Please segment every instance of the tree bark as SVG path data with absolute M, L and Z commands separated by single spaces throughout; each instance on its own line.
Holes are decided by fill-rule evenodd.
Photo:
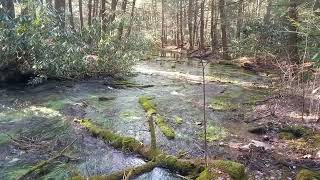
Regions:
M 92 0 L 88 0 L 88 26 L 90 27 L 92 23 Z
M 101 32 L 105 32 L 106 30 L 107 25 L 106 10 L 106 0 L 101 0 L 101 8 L 100 12 L 101 18 Z
M 136 0 L 133 0 L 131 12 L 130 19 L 130 21 L 127 34 L 127 38 L 130 36 L 132 29 L 134 17 L 135 11 Z
M 188 9 L 188 23 L 189 39 L 189 49 L 192 50 L 194 49 L 193 38 L 193 21 L 192 23 L 193 19 L 193 0 L 189 0 Z
M 74 21 L 73 17 L 74 19 L 73 14 L 72 0 L 68 0 L 68 4 L 70 16 L 69 19 L 70 17 L 70 26 L 72 30 L 76 29 L 74 27 Z
M 288 51 L 290 59 L 292 62 L 299 63 L 298 41 L 297 27 L 298 17 L 298 16 L 298 0 L 290 0 L 288 10 L 289 22 L 290 20 L 288 30 L 289 30 L 288 35 Z
M 226 59 L 231 59 L 229 58 L 228 47 L 227 32 L 226 28 L 226 24 L 225 7 L 225 1 L 223 0 L 219 0 L 220 19 L 221 23 L 220 21 L 221 27 L 221 34 L 222 48 L 223 58 Z
M 241 31 L 243 22 L 243 0 L 239 0 L 238 3 L 238 12 L 237 23 L 236 27 L 237 26 L 236 36 L 237 40 L 240 40 L 241 35 Z
M 201 1 L 200 10 L 200 50 L 204 50 L 205 49 L 205 45 L 204 30 L 204 25 L 205 27 L 204 22 L 205 24 L 204 19 L 204 12 L 205 4 L 205 0 L 203 0 Z
M 121 40 L 122 38 L 124 26 L 124 20 L 122 19 L 119 25 L 118 32 L 118 40 Z M 127 6 L 127 4 L 128 1 L 127 0 L 123 0 L 121 8 L 123 16 L 126 12 Z
M 116 13 L 116 9 L 118 1 L 119 0 L 112 0 L 111 5 L 111 13 L 109 17 L 108 23 L 110 24 L 113 23 L 114 19 L 115 21 Z
M 212 52 L 215 53 L 217 49 L 217 43 L 218 45 L 217 38 L 217 18 L 216 5 L 215 0 L 212 0 L 211 9 L 211 29 L 210 33 L 211 37 L 211 44 Z
M 198 4 L 198 0 L 195 0 L 195 4 L 194 17 L 194 22 L 193 26 L 194 25 L 193 31 L 193 35 L 192 39 L 193 37 L 193 42 L 194 46 L 196 46 L 196 42 L 195 44 L 197 38 L 198 30 L 198 20 L 197 22 L 198 18 L 198 13 L 199 9 Z
M 83 17 L 82 4 L 82 0 L 79 0 L 79 9 L 80 23 L 80 30 L 82 30 L 84 25 Z
M 161 28 L 161 47 L 164 48 L 165 46 L 165 6 L 164 8 L 165 4 L 165 0 L 163 0 L 161 1 L 162 5 L 162 21 L 161 25 L 162 23 Z
M 183 25 L 184 27 L 183 23 L 184 25 L 183 18 L 183 11 L 182 0 L 179 0 L 180 4 L 179 5 L 180 12 L 179 15 L 180 13 L 179 19 L 180 23 L 178 24 L 180 25 L 179 29 L 180 33 L 179 32 L 180 36 L 180 47 L 183 48 L 184 46 L 184 40 Z

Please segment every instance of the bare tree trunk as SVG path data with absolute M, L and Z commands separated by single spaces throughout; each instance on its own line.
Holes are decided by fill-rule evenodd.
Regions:
M 92 23 L 92 0 L 88 0 L 88 26 L 90 27 Z
M 60 24 L 62 29 L 63 28 L 65 27 L 65 0 L 55 0 L 55 8 L 59 16 L 59 20 L 61 24 Z
M 215 53 L 216 51 L 218 42 L 217 41 L 217 16 L 216 5 L 215 0 L 212 0 L 211 9 L 211 29 L 210 33 L 211 37 L 211 44 L 212 52 Z
M 227 33 L 226 28 L 226 24 L 225 7 L 225 1 L 223 0 L 219 0 L 220 19 L 221 23 L 220 22 L 221 26 L 221 34 L 222 44 L 222 48 L 223 58 L 225 59 L 229 59 L 228 46 Z
M 130 36 L 132 29 L 134 17 L 135 11 L 136 0 L 133 0 L 131 13 L 130 17 L 130 21 L 127 34 L 127 38 Z
M 176 44 L 177 48 L 179 48 L 181 43 L 180 40 L 180 31 L 179 28 L 180 30 L 179 26 L 180 28 L 179 23 L 180 23 L 179 20 L 179 12 L 177 12 L 176 15 L 176 35 L 175 33 Z M 177 2 L 177 6 L 179 6 L 179 0 Z
M 180 24 L 180 29 L 179 27 L 180 34 L 179 32 L 180 36 L 180 47 L 183 48 L 184 46 L 184 40 L 183 25 L 184 27 L 183 23 L 184 25 L 183 20 L 183 11 L 182 4 L 182 0 L 178 0 L 180 1 L 179 7 L 180 11 L 180 20 L 179 18 Z
M 164 48 L 165 46 L 165 16 L 164 11 L 165 13 L 165 6 L 164 8 L 165 4 L 165 0 L 163 0 L 161 1 L 162 5 L 162 23 L 161 32 L 162 30 L 161 35 L 161 47 Z
M 74 24 L 73 13 L 72 0 L 68 0 L 68 4 L 70 16 L 69 15 L 70 21 L 70 26 L 73 31 L 75 29 Z
M 124 22 L 122 19 L 119 25 L 118 32 L 118 39 L 121 40 L 122 38 L 123 31 L 124 27 Z M 126 12 L 127 4 L 128 1 L 127 0 L 123 0 L 121 8 L 123 16 Z
M 300 59 L 299 61 L 298 43 L 297 25 L 296 25 L 298 21 L 298 4 L 297 0 L 290 0 L 289 3 L 288 11 L 289 21 L 290 19 L 288 30 L 289 28 L 288 37 L 288 54 L 289 52 L 290 59 L 292 62 L 299 63 Z
M 101 18 L 101 32 L 105 32 L 106 30 L 107 25 L 106 10 L 106 0 L 101 0 L 101 8 L 100 12 Z
M 79 8 L 80 22 L 80 30 L 82 30 L 84 25 L 83 18 L 82 4 L 82 0 L 79 0 Z
M 238 12 L 237 23 L 236 27 L 237 25 L 236 37 L 239 41 L 240 40 L 241 34 L 241 30 L 243 22 L 243 0 L 239 0 L 238 3 Z
M 193 10 L 192 12 L 193 6 L 193 0 L 189 0 L 188 9 L 188 22 L 189 38 L 189 49 L 192 50 L 194 49 L 193 38 L 193 22 L 192 24 L 193 18 Z
M 198 20 L 197 22 L 198 18 L 199 7 L 198 4 L 198 0 L 195 0 L 195 4 L 194 17 L 194 21 L 193 36 L 193 42 L 194 46 L 196 46 L 196 42 L 198 31 Z
M 205 24 L 204 19 L 204 12 L 205 4 L 205 0 L 202 0 L 200 7 L 200 49 L 203 50 L 205 49 L 205 44 L 204 40 L 205 42 L 204 35 L 204 25 L 205 27 L 204 22 Z
M 112 0 L 111 5 L 111 13 L 109 17 L 108 23 L 111 24 L 109 23 L 113 23 L 114 19 L 115 21 L 116 13 L 116 9 L 118 1 L 119 0 Z

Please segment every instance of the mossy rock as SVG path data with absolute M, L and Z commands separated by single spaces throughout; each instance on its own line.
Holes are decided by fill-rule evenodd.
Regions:
M 296 180 L 320 180 L 320 174 L 319 172 L 315 172 L 305 169 L 301 170 L 300 170 L 296 177 Z
M 164 117 L 163 117 L 159 115 L 157 115 L 156 119 L 156 123 L 160 129 L 163 134 L 169 139 L 174 139 L 175 137 L 175 132 L 173 128 L 171 127 L 170 126 L 165 120 Z
M 139 103 L 143 108 L 149 115 L 154 114 L 156 114 L 157 110 L 156 111 L 156 106 L 152 100 L 154 98 L 145 96 L 140 96 L 139 99 Z
M 232 179 L 235 180 L 242 180 L 246 179 L 245 166 L 242 164 L 236 162 L 225 160 L 216 160 L 209 164 L 211 165 L 208 166 L 211 166 L 215 168 L 219 169 L 229 174 Z

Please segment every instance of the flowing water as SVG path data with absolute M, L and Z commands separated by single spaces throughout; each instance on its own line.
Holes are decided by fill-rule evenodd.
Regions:
M 128 80 L 139 85 L 153 85 L 153 87 L 145 88 L 115 88 L 109 85 L 110 79 L 91 80 L 76 82 L 51 82 L 35 87 L 6 86 L 0 89 L 0 179 L 15 179 L 24 173 L 33 165 L 42 160 L 48 159 L 76 138 L 76 143 L 66 151 L 67 157 L 62 158 L 45 171 L 38 174 L 42 179 L 67 179 L 76 174 L 87 176 L 106 174 L 143 164 L 144 160 L 135 155 L 117 150 L 100 140 L 92 136 L 74 122 L 75 119 L 89 118 L 96 123 L 119 134 L 132 136 L 146 144 L 150 144 L 150 137 L 145 113 L 138 103 L 139 95 L 153 96 L 159 112 L 175 130 L 177 137 L 173 140 L 169 140 L 156 128 L 158 147 L 168 153 L 175 155 L 183 154 L 187 158 L 203 157 L 203 145 L 202 107 L 203 101 L 202 76 L 202 64 L 200 60 L 179 58 L 156 58 L 153 60 L 140 62 L 135 68 L 135 75 Z M 248 126 L 241 120 L 244 115 L 236 111 L 213 111 L 210 107 L 213 98 L 227 92 L 232 93 L 234 98 L 233 105 L 240 107 L 244 106 L 242 102 L 250 100 L 254 97 L 260 97 L 266 94 L 256 91 L 256 87 L 264 85 L 266 81 L 260 76 L 229 65 L 207 64 L 205 70 L 207 82 L 206 87 L 209 151 L 210 157 L 217 158 L 236 159 L 236 155 L 230 147 L 220 145 L 235 142 L 244 141 L 248 142 L 255 137 L 247 132 Z M 141 175 L 135 179 L 162 179 L 181 179 L 176 174 L 160 168 L 156 168 L 151 172 Z M 109 99 L 105 101 L 98 100 L 102 97 Z M 230 120 L 231 117 L 239 117 L 239 120 L 235 119 Z

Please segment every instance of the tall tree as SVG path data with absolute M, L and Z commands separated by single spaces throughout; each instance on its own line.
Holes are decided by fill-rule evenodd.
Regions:
M 116 15 L 116 11 L 118 0 L 112 0 L 111 3 L 111 14 L 110 12 L 108 23 L 113 23 L 113 22 L 115 19 Z
M 211 29 L 210 33 L 211 37 L 211 46 L 213 54 L 215 51 L 216 53 L 217 45 L 218 45 L 217 38 L 217 20 L 218 22 L 217 18 L 216 3 L 216 2 L 217 1 L 213 0 L 211 2 Z
M 88 0 L 88 26 L 90 27 L 92 23 L 92 0 Z
M 198 28 L 198 13 L 199 11 L 198 0 L 195 0 L 195 4 L 194 15 L 194 22 L 193 26 L 194 24 L 193 33 L 193 43 L 195 46 L 196 38 L 197 40 Z
M 100 12 L 101 16 L 101 31 L 104 32 L 106 31 L 107 24 L 106 11 L 106 0 L 101 0 L 101 8 Z
M 193 19 L 193 0 L 189 0 L 188 7 L 188 23 L 189 39 L 189 49 L 192 50 L 194 49 L 193 38 L 193 21 L 192 23 Z
M 179 0 L 180 4 L 179 2 L 179 10 L 180 8 L 179 15 L 179 22 L 180 20 L 179 27 L 180 25 L 179 29 L 180 33 L 179 31 L 180 37 L 180 47 L 183 48 L 184 46 L 184 34 L 183 30 L 184 26 L 183 17 L 183 4 L 182 6 L 183 1 L 181 0 Z
M 74 22 L 73 11 L 72 0 L 68 0 L 69 14 L 70 14 L 69 19 L 70 17 L 70 26 L 73 31 L 74 29 Z
M 242 25 L 243 21 L 243 0 L 238 0 L 238 9 L 237 24 L 236 37 L 239 41 L 240 40 L 241 34 Z
M 57 12 L 59 16 L 59 20 L 61 24 L 61 27 L 64 28 L 65 26 L 65 0 L 55 0 L 55 9 Z
M 83 11 L 82 6 L 83 8 L 82 4 L 82 0 L 77 1 L 79 2 L 79 9 L 80 23 L 80 29 L 82 30 L 84 26 L 83 13 Z
M 267 0 L 267 8 L 266 13 L 264 17 L 264 24 L 266 25 L 270 24 L 271 13 L 273 2 L 273 0 Z
M 161 47 L 164 48 L 165 46 L 165 32 L 166 34 L 165 29 L 166 29 L 165 24 L 165 0 L 162 0 L 161 3 L 162 5 L 161 10 L 162 8 L 161 13 L 162 11 L 161 15 L 162 14 L 161 31 Z
M 225 59 L 229 59 L 228 47 L 227 32 L 226 27 L 227 21 L 225 13 L 225 0 L 219 0 L 219 4 L 220 18 L 220 22 L 221 28 L 220 26 L 221 32 L 222 49 L 223 57 Z
M 124 20 L 122 19 L 119 25 L 118 32 L 118 39 L 121 40 L 122 38 L 123 31 L 124 27 Z M 123 0 L 121 8 L 123 16 L 126 12 L 127 4 L 128 1 L 127 0 Z
M 289 0 L 288 14 L 289 20 L 290 21 L 289 24 L 288 31 L 289 29 L 288 36 L 288 51 L 290 59 L 293 62 L 299 63 L 298 41 L 297 27 L 298 19 L 298 0 Z
M 134 17 L 135 11 L 136 0 L 133 0 L 132 5 L 131 13 L 130 17 L 130 21 L 127 34 L 127 37 L 129 37 L 131 33 L 133 24 Z
M 200 6 L 200 48 L 201 50 L 205 49 L 205 43 L 204 32 L 205 22 L 204 18 L 205 4 L 205 0 L 202 0 Z

